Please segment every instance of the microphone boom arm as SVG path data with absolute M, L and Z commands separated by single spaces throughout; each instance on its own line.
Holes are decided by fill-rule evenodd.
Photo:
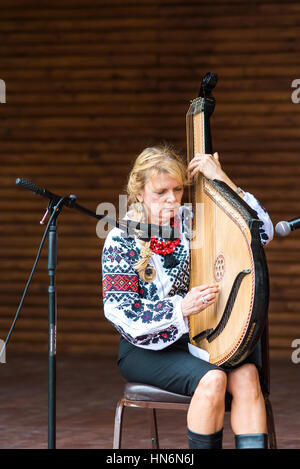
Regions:
M 157 236 L 173 240 L 179 238 L 180 234 L 177 228 L 165 225 L 160 225 L 143 223 L 130 220 L 119 221 L 112 217 L 105 215 L 100 215 L 80 205 L 76 202 L 77 198 L 75 194 L 68 197 L 63 197 L 54 193 L 31 182 L 21 178 L 17 178 L 15 183 L 24 189 L 32 191 L 36 194 L 49 199 L 51 204 L 56 205 L 63 198 L 63 204 L 69 208 L 73 208 L 87 215 L 100 220 L 104 219 L 110 226 L 117 227 L 125 232 L 130 237 L 136 236 L 141 239 L 148 240 L 153 236 Z

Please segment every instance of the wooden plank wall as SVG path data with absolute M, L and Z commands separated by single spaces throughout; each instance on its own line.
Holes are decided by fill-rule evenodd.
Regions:
M 79 203 L 94 211 L 101 201 L 118 203 L 118 194 L 122 193 L 132 160 L 145 146 L 167 140 L 185 153 L 185 116 L 190 100 L 197 96 L 201 77 L 208 71 L 216 71 L 220 78 L 215 94 L 217 105 L 212 124 L 215 144 L 226 170 L 237 184 L 255 194 L 268 209 L 274 222 L 300 216 L 299 161 L 300 139 L 300 106 L 291 102 L 291 81 L 300 77 L 299 52 L 299 34 L 300 6 L 298 1 L 186 0 L 50 0 L 2 0 L 0 7 L 0 78 L 6 82 L 6 104 L 0 104 L 0 211 L 1 215 L 0 274 L 0 338 L 5 338 L 18 305 L 38 248 L 44 228 L 40 222 L 48 201 L 16 187 L 15 178 L 22 177 L 61 195 L 77 194 Z M 103 241 L 96 237 L 96 220 L 65 208 L 59 219 L 59 261 L 57 277 L 58 299 L 58 352 L 115 352 L 119 336 L 104 319 L 102 310 L 100 257 Z M 267 249 L 271 280 L 270 341 L 272 353 L 291 354 L 291 340 L 300 337 L 300 230 L 283 239 L 276 238 Z M 10 343 L 11 350 L 45 352 L 47 348 L 48 293 L 47 250 L 45 246 Z

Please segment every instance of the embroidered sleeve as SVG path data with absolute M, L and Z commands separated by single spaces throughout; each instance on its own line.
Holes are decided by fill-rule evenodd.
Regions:
M 254 210 L 257 212 L 258 217 L 261 221 L 260 232 L 261 242 L 263 246 L 267 244 L 272 240 L 274 235 L 274 231 L 273 224 L 267 211 L 253 195 L 248 192 L 246 192 L 244 197 L 244 201 Z
M 181 295 L 176 295 L 161 299 L 156 293 L 156 288 L 153 282 L 148 286 L 148 294 L 145 293 L 145 287 L 140 285 L 140 279 L 133 266 L 139 257 L 139 251 L 134 240 L 122 237 L 120 230 L 114 228 L 108 235 L 105 242 L 102 255 L 103 299 L 105 316 L 125 338 L 133 344 L 144 348 L 155 349 L 161 349 L 166 347 L 177 340 L 184 333 L 188 331 L 181 310 Z

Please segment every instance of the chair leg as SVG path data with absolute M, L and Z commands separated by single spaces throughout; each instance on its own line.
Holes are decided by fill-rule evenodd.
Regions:
M 151 420 L 151 435 L 152 445 L 152 449 L 159 449 L 159 441 L 157 425 L 156 411 L 154 408 L 150 410 L 151 414 L 150 416 Z
M 271 403 L 268 397 L 265 397 L 266 412 L 267 418 L 267 424 L 269 439 L 269 443 L 270 449 L 277 449 L 277 445 L 275 429 L 274 417 Z
M 123 412 L 125 408 L 124 407 L 124 398 L 121 398 L 118 403 L 116 408 L 115 417 L 114 428 L 113 449 L 121 449 L 122 430 Z

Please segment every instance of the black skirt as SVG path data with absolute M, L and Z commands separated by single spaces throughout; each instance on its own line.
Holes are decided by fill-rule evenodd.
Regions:
M 135 346 L 130 343 L 125 339 L 121 338 L 119 349 L 118 363 L 122 376 L 129 382 L 135 382 L 152 385 L 174 393 L 192 396 L 201 378 L 210 370 L 223 370 L 225 373 L 234 368 L 227 369 L 224 367 L 215 365 L 200 359 L 190 354 L 188 349 L 189 335 L 185 333 L 178 341 L 162 350 L 154 351 Z M 258 344 L 250 356 L 243 362 L 235 367 L 235 368 L 245 363 L 252 363 L 256 365 L 259 371 L 261 367 L 261 357 L 260 344 Z

